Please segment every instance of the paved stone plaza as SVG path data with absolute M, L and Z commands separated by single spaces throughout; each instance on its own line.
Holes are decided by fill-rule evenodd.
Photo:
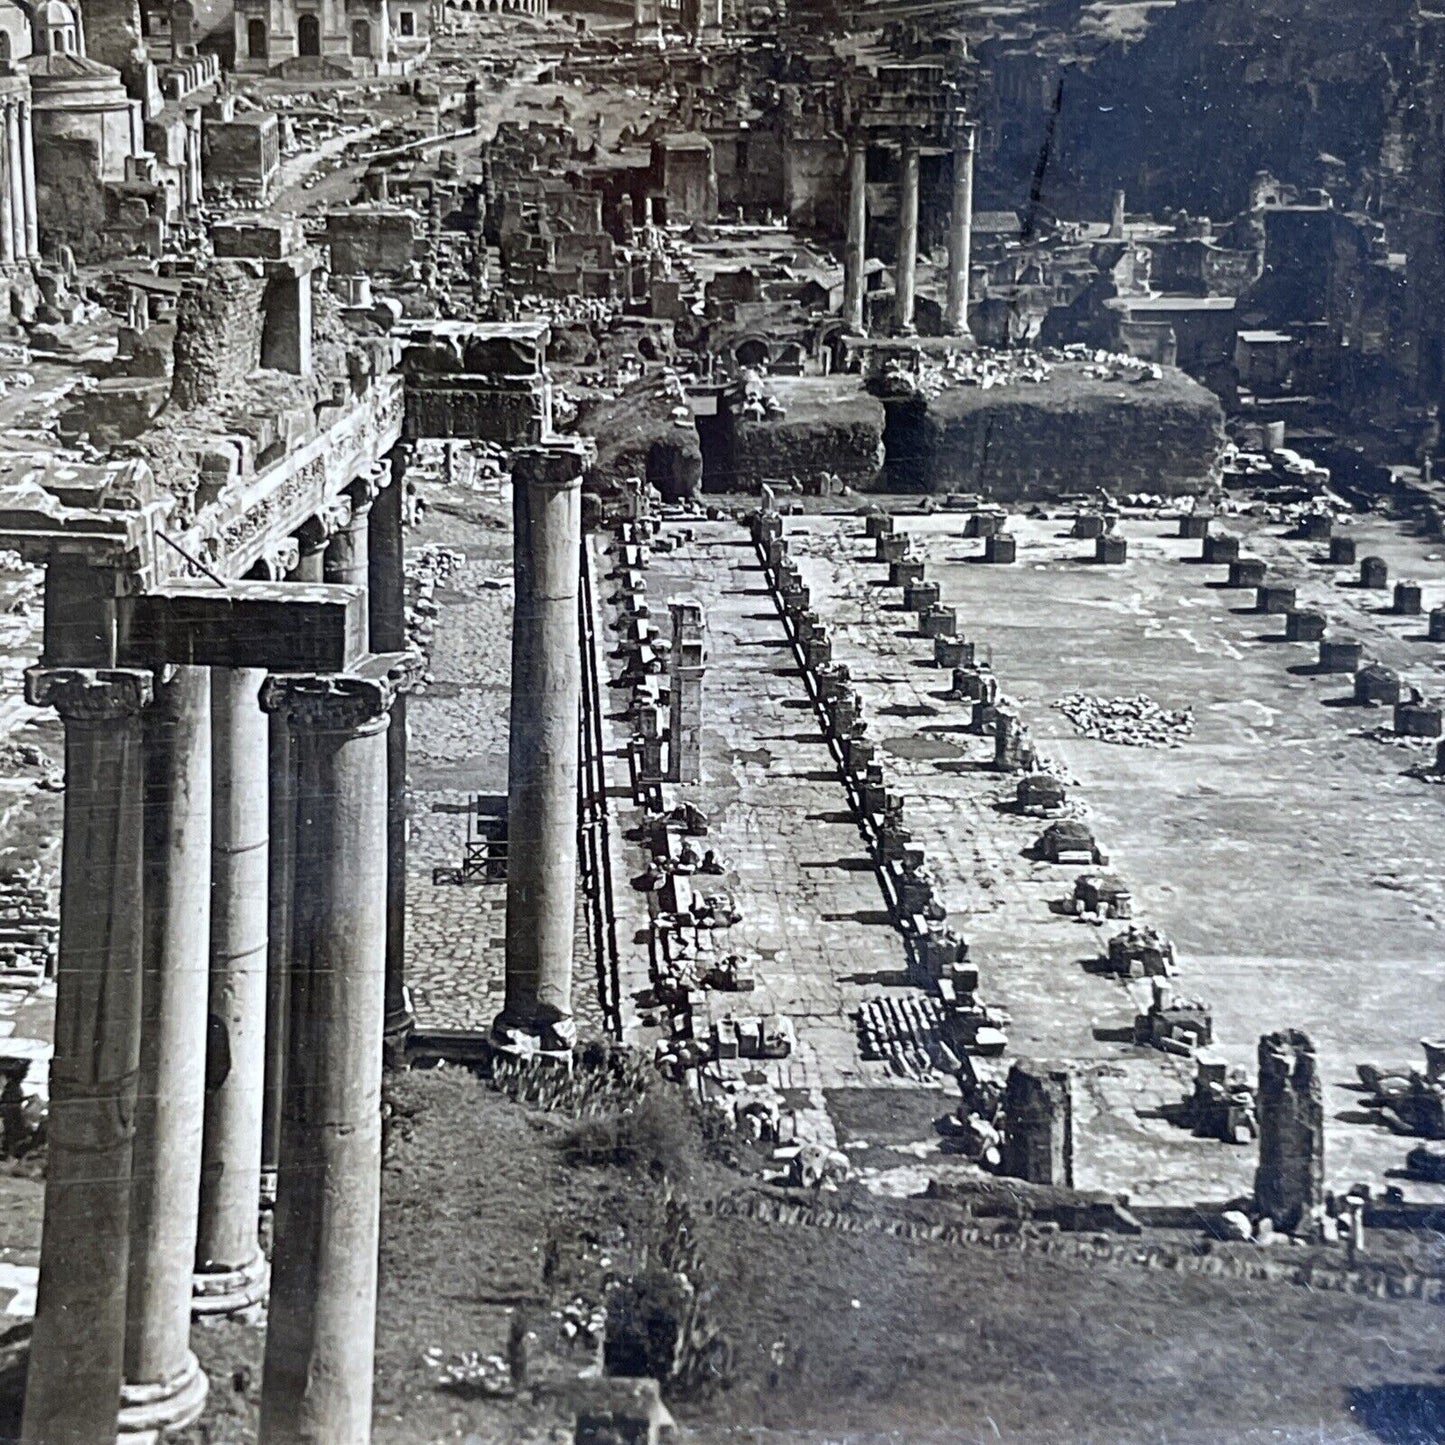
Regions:
M 1437 954 L 1442 884 L 1434 860 L 1439 832 L 1440 791 L 1403 774 L 1423 754 L 1360 735 L 1389 716 L 1339 704 L 1350 679 L 1311 675 L 1315 647 L 1277 642 L 1281 619 L 1251 613 L 1252 594 L 1219 588 L 1225 569 L 1191 564 L 1201 544 L 1176 538 L 1174 521 L 1124 521 L 1131 557 L 1125 567 L 1096 567 L 1060 518 L 1016 521 L 1020 560 L 1012 566 L 976 565 L 982 543 L 964 537 L 961 517 L 898 517 L 966 633 L 992 661 L 1002 691 L 1019 702 L 1044 759 L 1062 764 L 1116 870 L 1133 886 L 1137 915 L 1172 936 L 1181 955 L 1177 990 L 1212 1004 L 1219 1051 L 1252 1071 L 1258 1035 L 1278 1027 L 1304 1027 L 1318 1043 L 1327 1090 L 1331 1182 L 1381 1176 L 1402 1166 L 1407 1142 L 1363 1121 L 1353 1086 L 1360 1061 L 1415 1065 L 1445 996 L 1429 965 Z M 1013 1012 L 1010 1052 L 1085 1061 L 1087 1086 L 1076 1117 L 1080 1183 L 1129 1189 L 1138 1199 L 1176 1200 L 1249 1188 L 1255 1151 L 1195 1141 L 1151 1114 L 1183 1094 L 1190 1067 L 1115 1041 L 1146 995 L 1085 971 L 1108 934 L 1054 913 L 1049 904 L 1069 896 L 1075 871 L 1022 857 L 1044 825 L 996 810 L 1013 785 L 984 766 L 993 742 L 968 736 L 966 705 L 944 699 L 947 684 L 864 539 L 859 518 L 790 519 L 787 533 L 840 662 L 847 663 L 906 803 L 910 824 L 940 874 L 943 897 L 971 941 L 987 995 Z M 1281 528 L 1246 525 L 1245 551 L 1300 588 L 1300 604 L 1327 612 L 1334 635 L 1359 637 L 1370 655 L 1414 677 L 1438 670 L 1440 648 L 1421 643 L 1422 619 L 1384 616 L 1388 596 L 1338 584 L 1347 574 L 1309 561 L 1319 545 L 1275 536 Z M 1122 747 L 1078 736 L 1052 703 L 1068 691 L 1107 695 L 1146 693 L 1163 707 L 1194 709 L 1194 736 L 1175 750 Z M 1386 527 L 1359 526 L 1360 550 L 1386 555 L 1395 571 L 1445 593 L 1442 561 Z

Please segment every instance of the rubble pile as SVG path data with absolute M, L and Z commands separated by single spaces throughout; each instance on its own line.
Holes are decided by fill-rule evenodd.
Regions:
M 887 1062 L 896 1075 L 925 1082 L 933 1079 L 938 1060 L 943 1012 L 940 1000 L 927 995 L 870 998 L 858 1012 L 857 1019 L 863 1056 L 867 1059 Z
M 429 544 L 413 557 L 408 557 L 405 567 L 407 606 L 407 634 L 409 646 L 419 651 L 428 661 L 439 610 L 435 595 L 438 584 L 445 583 L 465 561 L 465 554 L 441 544 Z
M 0 871 L 0 980 L 7 982 L 38 982 L 53 973 L 59 936 L 58 879 L 46 880 L 38 862 L 23 868 L 10 868 Z
M 1123 746 L 1146 747 L 1178 747 L 1194 733 L 1194 716 L 1191 709 L 1165 710 L 1145 694 L 1107 698 L 1080 693 L 1069 693 L 1053 704 L 1083 736 Z

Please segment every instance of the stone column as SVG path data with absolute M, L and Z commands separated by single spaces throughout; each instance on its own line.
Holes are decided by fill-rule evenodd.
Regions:
M 1115 189 L 1112 196 L 1110 229 L 1108 234 L 1109 239 L 1120 240 L 1125 239 L 1126 205 L 1126 192 L 1121 189 Z
M 578 607 L 580 575 L 580 468 L 574 455 L 539 448 L 520 452 L 514 461 L 513 482 L 515 607 L 513 627 L 510 725 L 505 1004 L 493 1028 L 500 1040 L 522 1049 L 568 1050 L 575 1037 L 571 999 L 577 860 L 580 677 Z
M 952 205 L 949 236 L 946 311 L 946 328 L 951 335 L 966 336 L 970 334 L 968 315 L 971 255 L 971 228 L 973 209 L 973 180 L 976 140 L 975 126 L 965 123 L 960 126 L 955 139 Z
M 20 123 L 20 110 L 18 102 L 11 102 L 6 109 L 6 138 L 8 146 L 12 221 L 15 254 L 19 259 L 27 256 L 23 150 Z
M 125 1345 L 133 1133 L 140 1058 L 143 929 L 142 906 L 143 790 L 141 709 L 152 700 L 153 675 L 141 670 L 38 668 L 27 674 L 27 694 L 33 706 L 55 706 L 65 721 L 65 779 L 60 938 L 50 1085 L 49 1143 L 37 1308 L 30 1350 L 22 1433 L 27 1445 L 111 1445 L 116 1436 Z
M 860 135 L 849 139 L 847 218 L 844 260 L 844 291 L 843 314 L 845 324 L 850 334 L 866 335 L 866 236 L 867 214 L 867 144 Z
M 907 138 L 902 145 L 900 164 L 900 179 L 896 271 L 896 329 L 899 335 L 908 336 L 915 333 L 914 315 L 918 234 L 920 157 L 917 143 Z
M 1312 1041 L 1302 1031 L 1292 1030 L 1262 1036 L 1259 1045 L 1259 1086 L 1256 1100 L 1260 1150 L 1254 1190 L 1259 1211 L 1280 1227 L 1291 1230 L 1316 1206 L 1324 1201 L 1324 1116 L 1322 1088 Z
M 264 669 L 215 669 L 213 676 L 213 831 L 210 999 L 206 1061 L 206 1107 L 194 1302 L 196 1314 L 239 1312 L 254 1305 L 266 1296 L 266 1263 L 258 1242 L 262 1122 L 264 1098 L 268 909 L 269 727 L 259 704 Z
M 269 782 L 268 859 L 268 904 L 264 1089 L 261 1142 L 260 1198 L 264 1208 L 275 1205 L 289 1012 L 289 972 L 295 856 L 295 798 L 294 769 L 290 733 L 284 718 L 274 713 L 268 716 L 268 778 Z
M 370 1440 L 380 1191 L 380 1101 L 386 929 L 386 745 L 388 710 L 405 673 L 381 667 L 343 675 L 274 677 L 266 686 L 266 706 L 287 717 L 297 755 L 297 872 L 293 930 L 291 1014 L 270 1304 L 259 1437 L 261 1445 L 332 1441 L 363 1445 Z M 368 663 L 403 663 L 405 659 L 372 659 Z
M 325 582 L 325 555 L 333 528 L 327 518 L 317 517 L 308 520 L 295 534 L 299 549 L 299 559 L 295 569 L 288 579 L 301 582 Z
M 30 257 L 39 257 L 37 200 L 32 111 L 28 103 L 22 102 L 20 107 L 24 185 L 25 227 L 27 252 Z
M 387 733 L 387 801 L 386 1054 L 394 1064 L 404 1062 L 406 1040 L 416 1022 L 405 981 L 407 826 L 407 744 L 406 693 L 398 691 L 391 705 L 391 723 Z M 379 491 L 370 516 L 368 608 L 370 648 L 377 653 L 402 652 L 406 647 L 403 505 L 409 450 L 400 447 L 392 454 L 390 482 Z
M 205 1094 L 211 851 L 211 673 L 207 667 L 181 666 L 156 692 L 156 701 L 143 715 L 145 790 L 143 1023 L 131 1198 L 129 1275 L 120 1437 L 152 1439 L 158 1429 L 180 1429 L 201 1414 L 208 1385 L 189 1343 Z
M 371 505 L 371 491 L 363 484 L 352 489 L 348 509 L 347 498 L 339 498 L 333 509 L 332 518 L 336 525 L 324 554 L 323 579 L 329 583 L 367 587 L 369 580 L 368 552 L 369 516 Z
M 0 102 L 0 113 L 4 119 L 3 132 L 0 132 L 0 164 L 4 173 L 0 181 L 0 263 L 10 265 L 16 262 L 14 200 L 14 190 L 12 175 L 13 154 L 9 143 L 11 106 L 5 102 Z

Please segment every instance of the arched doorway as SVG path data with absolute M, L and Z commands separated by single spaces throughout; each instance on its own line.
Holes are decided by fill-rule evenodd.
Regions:
M 320 28 L 318 16 L 312 13 L 306 13 L 299 16 L 297 23 L 298 55 L 305 57 L 319 57 L 321 52 L 320 41 Z
M 247 47 L 248 59 L 261 60 L 268 58 L 268 41 L 266 24 L 262 19 L 254 18 L 247 22 Z
M 351 52 L 353 57 L 369 58 L 372 53 L 372 33 L 369 21 L 364 18 L 358 18 L 352 21 L 351 34 Z

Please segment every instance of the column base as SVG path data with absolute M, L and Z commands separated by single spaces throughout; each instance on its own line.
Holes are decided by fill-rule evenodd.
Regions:
M 410 990 L 403 987 L 404 1009 L 386 1016 L 383 1026 L 383 1060 L 385 1068 L 394 1069 L 406 1068 L 408 1060 L 407 1051 L 410 1037 L 416 1027 L 416 1017 L 413 1009 Z
M 195 1355 L 188 1351 L 183 1373 L 172 1381 L 161 1384 L 123 1384 L 117 1426 L 117 1445 L 159 1445 L 173 1433 L 193 1423 L 202 1413 L 209 1391 L 209 1382 Z
M 555 1060 L 565 1058 L 570 1061 L 577 1037 L 575 1021 L 570 1017 L 547 1021 L 530 1020 L 519 1021 L 503 1012 L 492 1025 L 492 1043 L 498 1050 L 520 1058 L 546 1057 Z
M 245 1265 L 232 1270 L 196 1273 L 193 1277 L 192 1315 L 197 1317 L 238 1314 L 265 1303 L 269 1286 L 269 1264 L 259 1249 L 256 1256 Z

